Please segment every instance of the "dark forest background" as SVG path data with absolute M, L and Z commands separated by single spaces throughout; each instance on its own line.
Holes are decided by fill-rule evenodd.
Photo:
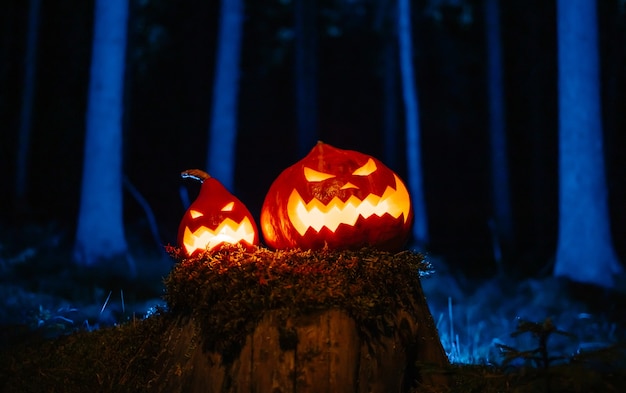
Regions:
M 445 257 L 456 268 L 471 276 L 496 272 L 489 222 L 491 218 L 485 34 L 481 0 L 422 0 L 413 2 L 415 60 L 421 115 L 424 179 L 431 242 L 427 252 Z M 197 1 L 131 0 L 126 82 L 124 173 L 155 212 L 161 244 L 175 243 L 178 222 L 185 209 L 179 196 L 181 170 L 205 166 L 219 1 Z M 37 64 L 29 182 L 25 200 L 15 203 L 13 193 L 28 8 L 28 1 L 6 0 L 0 6 L 0 172 L 3 178 L 0 205 L 0 223 L 7 232 L 24 225 L 53 225 L 65 232 L 64 241 L 72 245 L 79 204 L 93 17 L 93 2 L 74 0 L 42 1 Z M 505 268 L 527 276 L 551 270 L 557 235 L 557 107 L 556 8 L 554 0 L 511 0 L 501 2 L 508 151 L 515 240 Z M 298 154 L 294 100 L 294 69 L 293 14 L 289 0 L 247 0 L 241 72 L 235 193 L 258 218 L 265 193 L 279 172 L 302 157 Z M 358 150 L 378 157 L 405 177 L 405 147 L 399 142 L 394 152 L 383 152 L 382 74 L 385 33 L 379 27 L 377 1 L 320 0 L 317 5 L 318 33 L 318 138 L 341 148 Z M 622 261 L 626 260 L 626 4 L 621 0 L 598 0 L 605 152 L 612 232 L 616 250 Z M 125 221 L 132 230 L 131 244 L 154 246 L 146 214 L 128 192 L 124 193 Z

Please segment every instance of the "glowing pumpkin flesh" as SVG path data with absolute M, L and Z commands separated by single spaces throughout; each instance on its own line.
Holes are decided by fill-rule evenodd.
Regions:
M 409 235 L 413 216 L 409 193 L 401 179 L 391 170 L 375 158 L 359 152 L 341 149 L 319 142 L 305 158 L 283 171 L 273 183 L 265 198 L 261 213 L 261 227 L 266 244 L 274 248 L 289 248 L 318 249 L 327 246 L 333 248 L 353 248 L 369 245 L 388 250 L 398 249 L 405 243 Z
M 186 211 L 180 223 L 178 231 L 178 244 L 185 250 L 186 254 L 190 256 L 198 254 L 204 251 L 217 250 L 224 244 L 235 244 L 240 243 L 247 246 L 257 245 L 259 241 L 258 230 L 251 214 L 244 204 L 229 192 L 219 181 L 200 170 L 195 169 L 182 172 L 181 176 L 185 178 L 191 178 L 202 181 L 201 189 L 197 198 Z

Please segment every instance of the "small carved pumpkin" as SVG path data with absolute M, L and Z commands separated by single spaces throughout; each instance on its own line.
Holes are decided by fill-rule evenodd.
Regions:
M 178 231 L 178 243 L 190 257 L 204 251 L 217 250 L 224 244 L 235 244 L 240 243 L 246 246 L 257 245 L 259 241 L 258 230 L 251 214 L 244 204 L 234 196 L 218 181 L 201 170 L 194 169 L 181 172 L 182 178 L 192 178 L 202 182 L 201 190 L 197 198 L 188 209 L 181 220 Z
M 359 152 L 339 149 L 319 141 L 307 156 L 281 173 L 271 186 L 265 198 L 261 213 L 261 228 L 266 243 L 275 249 L 286 248 L 320 249 L 326 245 L 332 248 L 355 248 L 368 245 L 383 249 L 392 250 L 401 248 L 408 238 L 412 223 L 413 213 L 409 194 L 405 185 L 395 173 L 375 158 Z

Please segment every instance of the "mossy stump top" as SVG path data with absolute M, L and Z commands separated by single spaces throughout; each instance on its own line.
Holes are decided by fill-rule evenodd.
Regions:
M 317 251 L 285 250 L 272 251 L 262 247 L 251 248 L 228 247 L 221 250 L 189 258 L 177 247 L 168 250 L 177 263 L 166 280 L 166 298 L 170 312 L 179 322 L 179 335 L 165 344 L 174 347 L 168 353 L 184 353 L 186 360 L 162 375 L 163 386 L 179 386 L 183 383 L 189 391 L 338 391 L 348 385 L 352 391 L 406 391 L 421 383 L 438 383 L 444 380 L 421 372 L 424 365 L 445 366 L 447 361 L 421 288 L 420 277 L 431 271 L 421 254 L 405 251 L 396 254 L 366 248 L 354 251 L 321 250 Z M 319 375 L 321 368 L 327 377 Z

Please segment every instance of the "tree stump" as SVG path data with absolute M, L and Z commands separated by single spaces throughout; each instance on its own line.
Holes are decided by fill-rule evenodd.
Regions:
M 180 261 L 166 280 L 168 304 L 176 321 L 164 336 L 162 352 L 157 362 L 161 371 L 151 386 L 154 391 L 171 392 L 382 392 L 407 392 L 421 385 L 447 385 L 443 373 L 425 372 L 426 368 L 443 368 L 448 362 L 419 283 L 419 273 L 428 269 L 421 255 L 412 253 L 390 254 L 372 250 L 332 252 L 272 251 L 261 249 L 253 251 L 231 250 L 192 260 L 184 259 L 176 250 L 172 253 Z

